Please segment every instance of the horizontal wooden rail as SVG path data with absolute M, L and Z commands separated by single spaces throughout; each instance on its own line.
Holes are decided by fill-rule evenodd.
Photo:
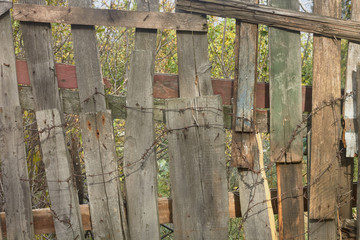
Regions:
M 160 99 L 175 98 L 179 97 L 178 75 L 162 74 L 155 74 L 154 81 L 154 97 Z M 56 71 L 59 88 L 77 89 L 76 71 L 74 65 L 56 64 Z M 215 95 L 221 95 L 222 99 L 224 105 L 231 105 L 233 81 L 224 79 L 213 79 L 212 83 Z M 270 104 L 269 93 L 269 83 L 257 83 L 256 88 L 256 108 L 269 108 Z M 30 85 L 30 81 L 26 61 L 22 60 L 18 60 L 16 63 L 18 80 L 18 83 L 22 85 Z M 310 112 L 312 105 L 312 88 L 309 86 L 302 86 L 303 112 Z M 104 85 L 109 88 L 112 85 L 104 78 Z
M 151 29 L 166 29 L 190 31 L 196 31 L 207 32 L 207 23 L 205 19 L 198 15 L 182 13 L 156 12 L 124 11 L 120 10 L 71 7 L 45 6 L 30 4 L 14 4 L 13 9 L 13 19 L 21 21 L 52 23 L 60 23 L 82 25 L 96 25 L 105 26 L 128 27 Z
M 35 233 L 38 234 L 54 233 L 55 231 L 52 212 L 48 207 L 43 209 L 35 209 L 31 212 L 33 212 Z M 159 214 L 159 218 L 160 224 L 172 223 L 172 200 L 168 198 L 159 198 L 158 201 Z M 229 199 L 229 214 L 230 218 L 236 218 L 241 217 L 240 204 L 239 198 L 237 193 L 230 192 L 228 193 Z M 89 209 L 89 205 L 81 205 L 80 207 L 82 218 L 83 225 L 85 230 L 91 230 L 91 218 Z M 277 189 L 271 189 L 272 204 L 273 208 L 275 214 L 277 214 Z M 2 231 L 6 235 L 6 227 L 5 212 L 0 213 Z M 354 208 L 356 201 L 356 190 L 357 184 L 353 182 L 352 200 L 353 198 L 352 205 Z M 304 191 L 304 211 L 307 211 L 307 195 L 306 193 L 307 189 L 305 186 Z
M 267 25 L 271 27 L 275 27 L 297 31 L 309 32 L 337 39 L 345 39 L 357 42 L 360 42 L 360 22 L 352 21 L 348 21 L 312 14 L 260 5 L 253 4 L 237 0 L 178 0 L 176 6 L 177 9 L 186 10 L 186 11 L 199 13 L 223 17 L 234 18 L 250 23 Z

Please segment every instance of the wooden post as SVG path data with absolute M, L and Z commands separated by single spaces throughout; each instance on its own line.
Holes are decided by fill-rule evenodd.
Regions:
M 310 226 L 309 239 L 336 239 L 338 211 L 339 178 L 340 160 L 339 148 L 340 140 L 340 101 L 334 101 L 331 105 L 316 112 L 312 117 L 311 161 L 310 184 L 310 208 L 309 212 Z M 328 102 L 341 97 L 340 60 L 340 40 L 314 35 L 313 91 L 313 95 L 312 105 L 314 110 Z M 341 7 L 340 0 L 333 1 L 317 0 L 314 3 L 314 12 L 318 14 L 340 18 Z
M 271 205 L 269 205 L 271 197 L 266 177 L 261 150 L 262 144 L 261 139 L 256 136 L 255 115 L 255 89 L 257 74 L 257 49 L 258 27 L 256 24 L 241 23 L 237 19 L 237 28 L 235 54 L 235 68 L 234 95 L 235 103 L 233 109 L 235 118 L 233 120 L 232 145 L 232 165 L 239 168 L 240 179 L 239 182 L 240 207 L 243 214 L 243 221 L 245 236 L 248 239 L 275 239 L 276 232 L 273 213 Z M 250 0 L 247 2 L 257 3 L 257 0 Z
M 34 228 L 32 224 L 33 220 L 31 209 L 31 196 L 28 177 L 27 165 L 24 140 L 22 112 L 20 105 L 17 82 L 15 57 L 13 39 L 12 25 L 9 10 L 0 16 L 0 88 L 0 147 L 3 187 L 5 198 L 6 226 L 7 226 L 7 239 L 31 240 L 34 239 Z M 2 234 L 0 230 L 0 239 L 2 239 Z
M 354 86 L 354 90 L 356 90 L 354 100 L 356 100 L 356 125 L 357 129 L 356 130 L 359 137 L 360 135 L 360 93 L 359 95 L 360 89 L 360 66 L 359 62 L 357 66 L 356 77 L 356 85 Z M 357 184 L 357 195 L 356 208 L 357 212 L 356 231 L 356 240 L 360 240 L 360 167 L 360 161 L 358 161 L 358 168 L 357 177 L 358 175 Z M 357 150 L 358 156 L 360 151 L 358 147 Z M 357 143 L 358 145 L 356 146 L 360 146 L 359 142 Z
M 81 107 L 80 122 L 80 126 L 82 133 L 87 181 L 89 196 L 89 202 L 92 219 L 92 228 L 95 239 L 123 239 L 128 238 L 128 233 L 126 217 L 123 202 L 122 195 L 119 187 L 118 166 L 114 140 L 112 123 L 111 112 L 106 111 L 106 106 L 104 89 L 94 26 L 72 25 L 72 33 L 74 45 L 77 79 Z M 71 0 L 69 5 L 77 7 L 86 7 L 91 8 L 92 0 Z
M 305 235 L 304 224 L 304 214 L 302 174 L 302 151 L 303 145 L 301 132 L 296 132 L 298 124 L 302 122 L 301 68 L 300 33 L 287 31 L 274 28 L 269 28 L 269 35 L 270 78 L 270 146 L 271 162 L 276 163 L 277 175 L 278 199 L 279 239 L 304 239 Z M 274 7 L 296 10 L 298 10 L 299 6 L 298 0 L 271 0 L 268 4 Z
M 169 147 L 171 185 L 173 204 L 173 218 L 175 239 L 211 239 L 216 240 L 227 239 L 229 214 L 228 207 L 227 185 L 225 163 L 223 117 L 221 101 L 219 96 L 202 96 L 194 98 L 185 98 L 170 100 L 166 101 L 166 113 Z
M 60 239 L 84 239 L 84 234 L 81 219 L 77 193 L 74 188 L 71 163 L 65 141 L 63 126 L 64 122 L 61 108 L 55 69 L 53 53 L 51 41 L 51 31 L 50 24 L 26 23 L 21 23 L 30 79 L 34 98 L 38 128 L 40 133 L 41 147 L 49 191 L 51 206 L 53 212 L 57 238 Z M 45 0 L 22 0 L 23 3 L 28 3 L 45 4 Z

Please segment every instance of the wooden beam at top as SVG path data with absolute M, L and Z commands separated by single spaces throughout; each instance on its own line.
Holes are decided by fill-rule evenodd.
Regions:
M 178 0 L 176 6 L 179 9 L 198 13 L 224 17 L 235 18 L 244 22 L 268 25 L 270 27 L 282 28 L 296 31 L 300 31 L 313 33 L 337 39 L 345 39 L 357 42 L 360 42 L 360 22 L 354 21 L 347 21 L 319 15 L 277 8 L 261 5 L 253 4 L 237 0 Z
M 128 27 L 151 29 L 166 29 L 190 31 L 196 31 L 207 32 L 207 24 L 206 19 L 202 18 L 198 15 L 181 13 L 157 12 L 124 11 L 120 10 L 71 7 L 44 6 L 29 4 L 14 4 L 13 9 L 13 17 L 15 20 L 32 22 L 55 23 L 60 23 L 82 25 L 100 25 L 105 26 Z

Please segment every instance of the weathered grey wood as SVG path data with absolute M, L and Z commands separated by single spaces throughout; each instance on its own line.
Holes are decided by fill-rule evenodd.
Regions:
M 124 27 L 132 27 L 148 29 L 165 29 L 206 32 L 207 30 L 207 24 L 205 19 L 197 15 L 180 13 L 175 13 L 163 12 L 159 13 L 153 12 L 149 13 L 144 11 L 140 12 L 103 9 L 97 9 L 85 8 L 88 6 L 82 6 L 76 7 L 72 5 L 73 7 L 38 6 L 37 5 L 14 4 L 14 19 L 21 21 L 39 22 L 48 23 L 62 23 L 82 25 L 98 25 Z
M 19 96 L 17 85 L 17 81 L 13 40 L 12 25 L 9 11 L 0 16 L 0 110 L 0 155 L 2 171 L 3 189 L 5 197 L 5 205 L 7 229 L 7 239 L 31 240 L 34 239 L 34 229 L 32 223 L 33 219 L 31 211 L 31 199 L 29 183 L 26 179 L 28 179 L 27 165 L 22 120 L 22 111 L 20 107 Z M 0 7 L 4 3 L 0 3 Z
M 111 113 L 107 111 L 103 112 L 91 113 L 82 113 L 80 116 L 80 126 L 82 134 L 87 181 L 93 234 L 96 239 L 125 239 L 123 231 L 119 200 L 121 193 L 118 188 L 119 183 L 118 176 L 118 165 L 115 148 L 115 144 L 114 140 Z
M 77 80 L 82 112 L 89 112 L 104 111 L 106 108 L 104 92 L 104 85 L 102 80 L 102 76 L 97 43 L 94 26 L 75 25 L 71 25 L 72 38 L 74 43 L 74 55 L 76 66 L 76 72 Z M 91 8 L 92 0 L 70 0 L 68 5 L 75 7 Z
M 348 97 L 344 104 L 345 112 L 344 110 L 345 128 L 345 137 L 346 157 L 354 157 L 357 152 L 357 134 L 353 124 L 352 123 L 356 116 L 356 102 L 353 96 Z M 348 49 L 347 63 L 346 70 L 346 78 L 345 93 L 350 94 L 355 91 L 356 85 L 356 68 L 360 61 L 360 45 L 356 43 L 349 42 Z M 351 20 L 356 21 L 360 20 L 360 1 L 352 1 L 351 6 Z
M 57 236 L 58 239 L 73 239 L 76 237 L 79 239 L 84 239 L 84 234 L 82 226 L 77 193 L 76 195 L 72 179 L 68 180 L 72 173 L 72 168 L 67 147 L 64 139 L 63 120 L 63 116 L 58 112 L 62 112 L 57 82 L 54 65 L 54 59 L 51 41 L 51 29 L 49 24 L 31 23 L 25 23 L 21 22 L 21 27 L 23 34 L 24 45 L 28 63 L 29 76 L 31 81 L 37 117 L 37 122 L 40 129 L 48 125 L 58 125 L 46 137 L 43 132 L 40 137 L 42 139 L 41 148 L 46 172 L 51 204 L 54 211 L 54 219 Z M 20 0 L 24 3 L 41 4 L 45 4 L 45 0 Z M 66 182 L 56 182 L 60 180 Z
M 180 97 L 192 97 L 206 95 L 212 95 L 213 91 L 210 76 L 211 78 L 211 64 L 208 57 L 208 45 L 207 34 L 198 32 L 182 31 L 177 31 L 177 47 L 178 61 L 179 83 L 179 87 Z
M 360 135 L 360 109 L 360 93 L 359 95 L 360 89 L 360 64 L 357 65 L 356 80 L 356 86 L 355 90 L 356 90 L 355 96 L 356 98 L 356 114 L 357 128 L 356 130 L 359 137 Z M 356 240 L 360 240 L 360 183 L 360 161 L 358 161 L 358 168 L 357 177 L 358 175 L 357 184 L 357 195 L 356 208 L 357 212 L 356 231 Z M 357 146 L 360 146 L 359 141 Z M 357 152 L 359 152 L 359 150 L 357 147 Z
M 47 181 L 51 203 L 51 207 L 57 236 L 57 239 L 84 239 L 81 216 L 76 192 L 73 181 L 73 176 L 69 166 L 70 165 L 69 161 L 68 152 L 66 146 L 62 120 L 57 108 L 46 110 L 36 111 L 36 116 L 38 128 L 40 135 L 41 146 L 45 168 Z
M 360 42 L 360 22 L 348 21 L 327 17 L 329 15 L 318 13 L 312 14 L 270 7 L 262 5 L 257 5 L 237 0 L 229 0 L 225 1 L 221 0 L 178 0 L 175 8 L 198 13 L 224 17 L 235 18 L 249 23 L 262 24 L 270 26 L 297 31 L 309 32 L 337 39 L 345 39 L 353 41 Z
M 173 202 L 173 213 L 174 233 L 176 239 L 212 239 L 216 240 L 227 239 L 229 214 L 228 210 L 228 203 L 226 173 L 226 168 L 224 144 L 223 115 L 221 109 L 221 101 L 219 96 L 201 96 L 203 97 L 190 98 L 172 99 L 166 101 L 166 114 L 169 146 L 171 186 Z
M 340 103 L 336 102 L 332 106 L 324 108 L 312 116 L 312 135 L 310 183 L 310 203 L 309 218 L 312 223 L 327 219 L 326 224 L 322 224 L 314 227 L 310 225 L 311 232 L 309 238 L 328 235 L 328 239 L 337 239 L 336 234 L 331 234 L 336 232 L 336 219 L 339 217 L 337 212 L 339 204 L 338 198 L 341 193 L 339 186 L 339 176 L 338 171 L 340 168 L 339 150 L 340 140 L 340 121 L 341 117 L 340 110 Z M 313 101 L 313 109 L 322 105 L 324 101 L 341 97 L 340 61 L 341 57 L 340 40 L 318 36 L 314 35 L 314 44 Z M 341 0 L 332 1 L 318 0 L 314 2 L 314 13 L 330 16 L 340 17 L 341 7 Z
M 256 79 L 257 53 L 257 38 L 258 26 L 254 24 L 241 23 L 240 29 L 239 66 L 238 83 L 236 105 L 236 115 L 237 119 L 236 120 L 235 131 L 244 132 L 254 132 L 254 100 Z M 255 3 L 257 1 L 251 1 Z
M 270 191 L 266 177 L 263 159 L 261 138 L 259 134 L 254 135 L 256 148 L 253 152 L 257 161 L 254 162 L 254 168 L 250 171 L 239 170 L 240 177 L 239 182 L 240 205 L 242 214 L 242 219 L 244 226 L 244 230 L 246 239 L 254 240 L 257 239 L 276 239 L 276 232 L 274 215 L 272 206 L 271 205 L 271 198 Z
M 13 4 L 11 0 L 0 0 L 0 16 L 1 16 L 7 12 L 12 8 Z
M 301 57 L 300 32 L 292 32 L 271 27 L 269 29 L 270 87 L 270 128 L 270 148 L 271 160 L 277 164 L 278 207 L 279 211 L 278 217 L 279 221 L 279 239 L 304 239 L 305 230 L 304 227 L 304 212 L 302 175 L 303 145 L 301 134 L 295 132 L 302 119 L 302 100 L 301 77 Z M 295 10 L 299 9 L 299 0 L 270 0 L 269 5 L 276 7 Z
M 111 112 L 104 112 L 106 108 L 104 88 L 102 80 L 101 69 L 94 26 L 72 25 L 72 33 L 74 44 L 75 57 L 78 87 L 82 114 L 80 116 L 81 122 L 80 127 L 82 132 L 87 181 L 88 185 L 90 209 L 92 216 L 93 233 L 96 239 L 125 239 L 128 237 L 126 221 L 122 211 L 123 207 L 122 195 L 119 187 L 118 170 L 112 124 Z M 69 5 L 79 7 L 91 7 L 93 1 L 85 0 L 71 0 Z
M 126 104 L 127 108 L 126 134 L 124 146 L 124 167 L 129 229 L 131 239 L 143 239 L 145 235 L 148 239 L 160 239 L 157 203 L 157 176 L 154 143 L 155 139 L 154 134 L 152 81 L 153 83 L 153 63 L 154 57 L 153 50 L 134 50 L 132 55 Z
M 314 240 L 336 239 L 337 239 L 337 229 L 336 222 L 332 220 L 319 220 L 313 221 L 315 220 L 310 220 L 309 239 Z

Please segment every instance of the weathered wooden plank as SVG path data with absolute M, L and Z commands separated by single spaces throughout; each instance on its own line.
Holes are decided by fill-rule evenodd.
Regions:
M 270 110 L 272 114 L 270 116 L 270 151 L 271 161 L 276 163 L 277 170 L 279 234 L 279 239 L 304 239 L 305 231 L 304 227 L 302 171 L 303 149 L 302 134 L 296 132 L 298 126 L 302 121 L 301 77 L 301 57 L 300 32 L 292 32 L 271 27 L 269 30 L 270 86 Z M 272 0 L 268 3 L 274 7 L 287 9 L 298 10 L 299 6 L 298 0 Z
M 54 220 L 58 239 L 73 239 L 76 237 L 79 239 L 84 239 L 79 208 L 78 197 L 74 189 L 74 185 L 72 178 L 71 164 L 64 137 L 63 123 L 63 119 L 61 107 L 55 70 L 54 59 L 51 43 L 51 29 L 49 24 L 31 23 L 21 23 L 25 50 L 28 62 L 28 69 L 34 98 L 38 127 L 41 129 L 48 125 L 57 127 L 51 130 L 46 133 L 42 132 L 40 138 L 42 139 L 41 148 L 46 172 L 51 204 L 54 211 Z M 45 0 L 21 0 L 22 3 L 28 3 L 45 4 Z
M 245 235 L 246 239 L 276 239 L 276 232 L 274 215 L 271 203 L 271 197 L 264 166 L 263 157 L 263 152 L 260 134 L 256 134 L 255 139 L 256 137 L 255 144 L 257 145 L 257 149 L 253 153 L 255 156 L 254 168 L 249 171 L 240 170 L 239 174 L 240 174 L 239 186 L 240 204 Z
M 14 4 L 14 20 L 33 22 L 52 23 L 61 23 L 94 26 L 92 25 L 125 27 L 131 27 L 147 29 L 166 29 L 190 31 L 194 31 L 207 32 L 207 24 L 205 19 L 197 15 L 181 13 L 177 13 L 161 12 L 162 13 L 141 11 L 137 12 L 133 11 L 128 11 L 109 9 L 92 9 L 87 6 L 71 5 L 73 7 L 41 6 L 26 4 Z
M 126 133 L 124 148 L 124 170 L 126 179 L 125 181 L 127 201 L 128 219 L 131 239 L 143 239 L 144 236 L 149 236 L 149 239 L 159 239 L 159 231 L 157 203 L 157 186 L 156 163 L 155 154 L 153 146 L 155 139 L 154 135 L 153 112 L 153 95 L 152 91 L 153 73 L 153 61 L 154 55 L 152 50 L 134 50 L 131 61 L 131 65 L 126 103 L 127 110 Z
M 328 219 L 327 223 L 318 225 L 310 223 L 310 233 L 309 238 L 320 236 L 326 234 L 330 236 L 326 239 L 336 239 L 336 225 L 335 223 L 338 216 L 337 212 L 339 204 L 337 201 L 340 193 L 338 171 L 340 167 L 339 151 L 340 137 L 340 103 L 336 102 L 329 107 L 324 108 L 312 116 L 312 134 L 310 184 L 310 204 L 309 219 L 313 222 L 321 220 Z M 314 36 L 314 52 L 313 95 L 313 109 L 323 104 L 323 102 L 341 97 L 340 60 L 340 40 L 317 36 Z M 340 17 L 341 7 L 341 0 L 331 1 L 318 0 L 314 2 L 314 13 L 330 16 Z
M 356 197 L 356 208 L 357 212 L 356 231 L 356 239 L 359 240 L 360 238 L 360 167 L 360 161 L 358 161 L 358 170 L 357 174 L 358 178 L 357 180 Z M 359 95 L 360 89 L 360 64 L 357 65 L 356 79 L 356 83 L 355 87 L 356 93 L 355 92 L 356 102 L 356 116 L 357 126 L 360 126 L 360 93 Z M 360 136 L 360 129 L 359 127 L 356 129 L 357 131 L 358 136 Z M 358 141 L 358 146 L 360 146 L 360 144 Z M 359 149 L 356 150 L 359 151 Z
M 169 147 L 171 182 L 171 186 L 173 202 L 173 213 L 174 233 L 175 239 L 227 239 L 228 223 L 229 214 L 228 210 L 228 203 L 224 145 L 224 139 L 223 120 L 221 106 L 221 101 L 219 96 L 202 96 L 194 98 L 185 98 L 170 100 L 166 101 L 166 113 Z
M 344 110 L 345 128 L 345 137 L 346 157 L 354 157 L 357 150 L 357 134 L 354 128 L 354 124 L 351 123 L 356 117 L 356 104 L 355 100 L 353 96 L 349 96 L 346 100 L 344 104 L 345 112 Z M 360 45 L 356 43 L 349 42 L 348 49 L 347 63 L 346 70 L 346 79 L 345 94 L 351 94 L 355 90 L 356 86 L 356 68 L 360 61 Z M 360 21 L 360 5 L 359 1 L 353 1 L 351 4 L 351 20 L 356 21 Z
M 29 240 L 34 239 L 34 229 L 32 223 L 33 220 L 31 212 L 31 199 L 29 182 L 24 179 L 28 179 L 27 165 L 24 140 L 22 112 L 20 107 L 19 94 L 17 86 L 15 59 L 12 28 L 10 13 L 6 12 L 0 16 L 0 88 L 0 145 L 3 188 L 5 199 L 5 209 L 7 216 L 6 220 L 8 229 L 7 235 L 7 239 L 27 239 Z M 5 3 L 0 3 L 0 7 Z
M 0 16 L 1 16 L 7 12 L 12 8 L 13 4 L 11 0 L 0 0 Z
M 235 0 L 229 0 L 225 1 L 221 0 L 178 0 L 175 8 L 198 13 L 224 17 L 235 18 L 245 22 L 257 24 L 263 24 L 272 27 L 276 27 L 290 30 L 308 32 L 337 39 L 345 39 L 357 42 L 360 42 L 360 22 L 337 19 L 318 12 L 314 14 L 307 13 L 270 7 L 262 5 L 257 5 L 243 1 Z
M 69 165 L 70 165 L 66 146 L 62 120 L 58 109 L 50 109 L 48 110 L 36 111 L 36 116 L 43 157 L 43 161 L 45 165 L 46 175 L 51 203 L 51 208 L 54 220 L 57 237 L 59 239 L 84 239 L 80 212 L 77 195 L 74 186 L 72 173 Z
M 177 48 L 178 60 L 179 82 L 179 87 L 180 97 L 192 97 L 206 95 L 212 95 L 213 91 L 210 79 L 211 71 L 211 65 L 208 58 L 208 48 L 207 35 L 206 33 L 192 32 L 177 31 Z
M 114 140 L 111 113 L 107 112 L 87 113 L 80 114 L 80 126 L 82 133 L 87 181 L 89 196 L 89 201 L 92 223 L 93 234 L 96 239 L 125 239 L 123 230 L 120 207 L 120 202 L 119 198 L 122 194 L 118 192 L 118 166 L 115 148 L 115 144 Z

